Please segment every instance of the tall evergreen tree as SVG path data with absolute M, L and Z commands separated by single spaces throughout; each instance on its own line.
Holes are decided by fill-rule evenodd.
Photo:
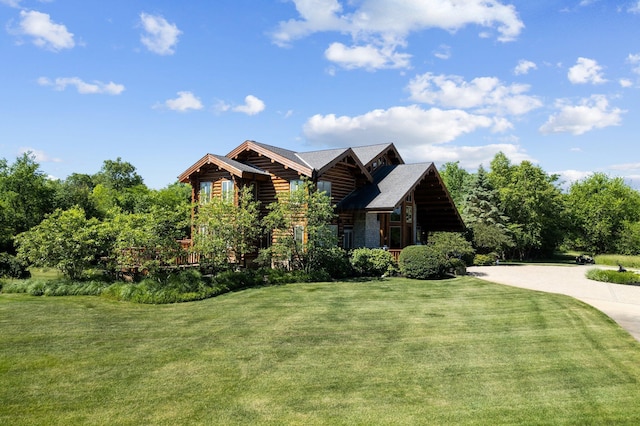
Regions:
M 499 207 L 499 194 L 488 179 L 487 173 L 482 165 L 480 165 L 466 197 L 464 205 L 463 218 L 468 227 L 472 230 L 474 245 L 479 253 L 500 252 L 514 245 L 507 228 L 508 217 L 503 214 Z

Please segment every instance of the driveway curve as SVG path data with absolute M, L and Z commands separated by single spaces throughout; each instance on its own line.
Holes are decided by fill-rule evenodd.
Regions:
M 467 273 L 481 279 L 501 284 L 547 292 L 568 295 L 591 305 L 606 314 L 632 335 L 636 340 L 640 341 L 640 286 L 623 285 L 600 282 L 587 279 L 585 275 L 586 271 L 595 266 L 566 265 L 568 266 L 548 265 L 515 265 L 481 266 L 468 267 Z

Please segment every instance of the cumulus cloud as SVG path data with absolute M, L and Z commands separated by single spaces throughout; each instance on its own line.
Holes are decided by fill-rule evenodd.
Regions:
M 186 91 L 180 91 L 177 93 L 178 97 L 174 99 L 170 99 L 166 101 L 162 104 L 157 104 L 154 108 L 158 109 L 162 108 L 166 108 L 175 111 L 182 112 L 186 112 L 190 110 L 199 110 L 203 108 L 203 104 L 192 92 Z
M 30 147 L 23 147 L 19 149 L 19 154 L 22 155 L 26 153 L 30 154 L 36 162 L 40 163 L 51 162 L 62 162 L 62 159 L 52 157 L 48 155 L 48 154 L 41 150 L 34 149 Z
M 640 54 L 629 54 L 626 60 L 627 62 L 633 66 L 633 67 L 632 71 L 636 74 L 640 74 Z
M 537 97 L 526 95 L 530 88 L 528 85 L 520 84 L 507 85 L 494 77 L 480 77 L 467 82 L 462 77 L 453 75 L 435 75 L 431 73 L 426 73 L 418 76 L 411 80 L 407 88 L 410 93 L 410 98 L 415 101 L 445 107 L 472 109 L 482 113 L 491 113 L 513 115 L 521 115 L 539 107 L 543 104 Z
M 602 95 L 593 95 L 589 98 L 584 98 L 576 106 L 565 100 L 558 100 L 555 105 L 559 112 L 549 117 L 548 121 L 538 129 L 544 134 L 557 133 L 570 133 L 574 135 L 580 135 L 592 130 L 619 125 L 622 120 L 622 114 L 626 112 L 618 108 L 610 108 L 608 99 Z
M 178 41 L 178 37 L 182 33 L 175 24 L 169 23 L 166 19 L 161 16 L 150 15 L 143 12 L 140 15 L 140 22 L 144 32 L 141 36 L 141 42 L 152 52 L 161 55 L 171 55 L 175 53 L 175 47 Z
M 560 179 L 559 179 L 562 184 L 563 188 L 568 188 L 572 184 L 587 178 L 594 173 L 590 171 L 582 171 L 570 169 L 567 170 L 551 172 L 551 174 L 559 175 Z
M 635 162 L 637 163 L 629 163 L 617 164 L 610 167 L 612 170 L 627 171 L 640 171 L 640 162 Z
M 528 60 L 520 60 L 514 70 L 514 75 L 519 75 L 528 74 L 529 71 L 537 69 L 537 65 L 533 62 Z
M 568 76 L 569 81 L 574 84 L 585 84 L 589 83 L 594 84 L 601 84 L 607 81 L 603 76 L 602 72 L 602 68 L 595 60 L 583 57 L 579 57 L 576 64 L 569 69 Z
M 331 44 L 325 52 L 325 56 L 328 60 L 337 64 L 347 69 L 363 68 L 370 70 L 390 68 L 404 68 L 408 67 L 410 61 L 411 55 L 404 53 L 398 53 L 388 46 L 382 47 L 371 45 L 349 47 L 337 42 Z
M 65 25 L 56 23 L 52 21 L 50 15 L 36 11 L 29 11 L 21 10 L 20 17 L 19 28 L 14 31 L 18 34 L 28 36 L 33 38 L 32 42 L 39 47 L 56 52 L 65 49 L 70 49 L 75 46 L 74 35 L 68 31 Z
M 619 79 L 619 81 L 620 87 L 627 88 L 633 86 L 633 82 L 631 80 L 623 78 Z
M 468 25 L 476 25 L 497 30 L 499 41 L 512 41 L 519 35 L 524 26 L 518 16 L 514 6 L 502 4 L 499 0 L 434 0 L 427 2 L 423 0 L 363 0 L 357 3 L 335 0 L 291 0 L 295 5 L 300 18 L 280 22 L 277 28 L 272 34 L 273 42 L 280 46 L 288 46 L 294 41 L 318 32 L 336 32 L 350 34 L 353 42 L 351 47 L 334 43 L 325 53 L 327 58 L 349 68 L 363 67 L 368 68 L 408 67 L 409 55 L 396 52 L 398 48 L 406 46 L 406 41 L 410 33 L 427 29 L 436 28 L 454 32 Z M 356 61 L 345 60 L 344 53 L 351 53 L 366 57 Z M 345 11 L 346 6 L 352 8 Z
M 0 4 L 4 4 L 8 6 L 17 8 L 21 6 L 20 5 L 21 0 L 0 0 Z
M 423 109 L 416 105 L 374 110 L 358 116 L 338 116 L 334 114 L 322 115 L 315 115 L 308 119 L 303 128 L 304 135 L 311 143 L 334 146 L 339 145 L 344 146 L 357 145 L 359 141 L 401 141 L 405 146 L 414 145 L 436 144 L 449 142 L 462 135 L 470 133 L 479 129 L 488 129 L 495 130 L 496 126 L 500 127 L 504 124 L 489 117 L 471 114 L 461 110 L 442 110 L 437 108 Z
M 475 169 L 481 164 L 486 167 L 493 159 L 497 153 L 501 152 L 507 156 L 513 163 L 519 163 L 526 160 L 535 163 L 536 161 L 525 152 L 519 145 L 502 143 L 503 144 L 489 144 L 481 146 L 473 146 L 431 145 L 426 144 L 406 147 L 402 145 L 398 148 L 403 158 L 411 158 L 413 162 L 434 162 L 438 164 L 442 164 L 448 162 L 459 162 L 460 167 L 467 169 Z
M 265 109 L 265 103 L 258 98 L 252 95 L 245 96 L 245 104 L 237 106 L 232 108 L 233 111 L 238 112 L 244 113 L 248 115 L 255 115 L 261 112 Z
M 119 95 L 125 90 L 125 86 L 120 84 L 112 83 L 114 82 L 105 83 L 98 81 L 94 81 L 90 83 L 85 82 L 78 77 L 58 78 L 51 80 L 45 77 L 41 77 L 38 79 L 38 83 L 42 86 L 50 86 L 59 91 L 63 91 L 69 86 L 74 86 L 79 94 L 98 94 Z
M 434 52 L 434 56 L 438 58 L 439 59 L 446 60 L 450 59 L 451 55 L 451 47 L 447 45 L 440 45 L 437 51 Z
M 640 14 L 640 0 L 637 0 L 629 6 L 628 10 L 630 13 L 639 14 Z

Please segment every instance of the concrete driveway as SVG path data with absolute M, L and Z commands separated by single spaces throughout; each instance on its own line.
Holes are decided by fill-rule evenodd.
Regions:
M 468 273 L 482 279 L 497 283 L 518 287 L 547 292 L 568 295 L 593 306 L 606 314 L 624 328 L 636 339 L 640 342 L 640 286 L 619 285 L 588 280 L 585 276 L 587 270 L 594 267 L 607 268 L 595 265 L 575 265 L 560 266 L 538 265 L 499 265 L 497 266 L 476 266 L 467 268 Z

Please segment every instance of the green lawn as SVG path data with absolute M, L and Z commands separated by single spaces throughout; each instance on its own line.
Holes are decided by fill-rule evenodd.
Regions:
M 464 277 L 440 281 L 416 281 L 396 279 L 366 283 L 301 284 L 253 289 L 194 303 L 156 306 L 112 302 L 96 297 L 45 298 L 22 295 L 0 295 L 0 424 L 14 425 L 253 424 L 457 424 L 495 425 L 500 424 L 640 424 L 640 344 L 599 311 L 565 296 L 538 293 Z

